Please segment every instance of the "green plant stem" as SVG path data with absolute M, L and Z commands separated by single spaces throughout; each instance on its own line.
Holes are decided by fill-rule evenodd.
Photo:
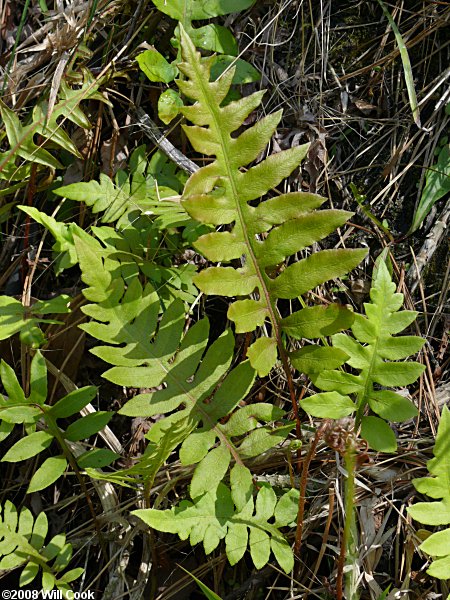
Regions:
M 343 600 L 344 597 L 343 592 L 344 568 L 346 563 L 354 566 L 355 560 L 356 539 L 355 534 L 355 518 L 354 507 L 355 485 L 356 458 L 355 441 L 352 435 L 349 435 L 347 442 L 344 460 L 347 473 L 347 478 L 345 488 L 345 517 L 344 526 L 338 562 L 338 569 L 336 585 L 336 594 L 337 600 Z M 356 586 L 353 580 L 355 569 L 351 568 L 346 578 L 345 591 L 345 596 L 346 600 L 357 600 L 358 596 Z

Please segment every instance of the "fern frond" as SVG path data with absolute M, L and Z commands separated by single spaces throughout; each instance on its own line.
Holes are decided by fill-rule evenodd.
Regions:
M 421 523 L 429 525 L 450 525 L 450 410 L 444 405 L 434 447 L 434 458 L 427 462 L 427 469 L 432 477 L 419 478 L 412 481 L 417 491 L 439 501 L 435 502 L 419 502 L 408 508 L 408 512 L 411 517 Z M 448 528 L 431 534 L 419 547 L 422 551 L 435 558 L 427 571 L 430 576 L 446 580 L 450 579 L 450 526 Z
M 259 92 L 222 107 L 222 102 L 228 93 L 233 76 L 232 70 L 216 81 L 210 82 L 211 58 L 201 58 L 188 36 L 182 31 L 182 62 L 178 66 L 187 79 L 177 81 L 180 90 L 195 103 L 180 110 L 195 125 L 183 127 L 195 150 L 214 157 L 213 161 L 193 174 L 186 184 L 183 196 L 183 205 L 191 216 L 200 222 L 215 225 L 230 225 L 230 231 L 218 231 L 201 236 L 194 245 L 205 257 L 214 262 L 241 261 L 241 267 L 217 266 L 205 269 L 193 280 L 203 292 L 231 297 L 253 297 L 233 302 L 227 315 L 236 325 L 236 332 L 250 332 L 270 319 L 274 337 L 258 342 L 248 355 L 261 376 L 267 374 L 275 362 L 282 324 L 276 306 L 277 299 L 293 299 L 330 279 L 344 274 L 356 266 L 366 254 L 365 250 L 328 250 L 314 254 L 287 267 L 277 276 L 272 275 L 276 268 L 291 256 L 320 240 L 345 223 L 352 213 L 338 210 L 314 211 L 326 200 L 318 195 L 299 192 L 287 194 L 254 204 L 292 172 L 307 154 L 308 144 L 274 154 L 246 171 L 242 169 L 256 159 L 268 144 L 281 118 L 281 111 L 266 117 L 239 135 L 233 135 L 253 110 L 259 106 L 263 93 Z
M 185 315 L 183 302 L 176 300 L 169 305 L 158 324 L 160 303 L 157 295 L 149 284 L 143 289 L 137 277 L 130 281 L 127 288 L 120 277 L 113 277 L 87 239 L 77 238 L 76 243 L 83 279 L 89 286 L 84 292 L 86 299 L 98 301 L 81 309 L 95 320 L 80 326 L 93 337 L 109 344 L 97 346 L 92 352 L 113 366 L 102 375 L 118 385 L 142 388 L 162 388 L 152 392 L 139 394 L 127 402 L 119 412 L 128 416 L 148 417 L 158 414 L 169 415 L 153 425 L 147 437 L 152 446 L 143 460 L 149 457 L 158 463 L 165 452 L 159 453 L 158 446 L 169 440 L 167 449 L 169 453 L 182 442 L 180 457 L 184 464 L 201 463 L 204 474 L 203 485 L 217 484 L 224 476 L 233 457 L 237 462 L 262 453 L 285 439 L 292 427 L 292 423 L 274 430 L 261 425 L 281 418 L 284 413 L 278 408 L 264 403 L 239 409 L 225 425 L 219 421 L 235 410 L 239 402 L 244 399 L 253 384 L 255 373 L 247 360 L 230 370 L 234 352 L 234 337 L 229 329 L 208 347 L 209 323 L 207 319 L 198 320 L 184 335 Z M 128 471 L 125 476 L 131 475 L 136 472 Z M 249 431 L 248 437 L 241 439 Z
M 53 537 L 49 542 L 45 543 L 48 532 L 48 521 L 45 513 L 41 512 L 35 520 L 29 508 L 23 507 L 19 514 L 16 508 L 10 501 L 6 501 L 0 513 L 0 572 L 14 569 L 24 565 L 19 582 L 20 588 L 34 581 L 40 571 L 42 571 L 42 589 L 50 590 L 56 587 L 63 592 L 71 590 L 70 583 L 81 576 L 84 572 L 84 568 L 76 568 L 62 573 L 68 566 L 72 557 L 72 545 L 66 541 L 66 534 L 59 534 Z
M 183 541 L 188 538 L 192 546 L 203 541 L 205 554 L 210 554 L 218 545 L 221 539 L 225 539 L 227 557 L 232 566 L 242 558 L 248 547 L 255 567 L 260 570 L 268 562 L 272 551 L 282 569 L 288 574 L 293 568 L 294 558 L 291 547 L 279 529 L 295 522 L 299 491 L 292 489 L 278 499 L 271 487 L 263 486 L 254 500 L 253 493 L 254 487 L 250 472 L 244 467 L 236 464 L 231 471 L 231 490 L 223 482 L 197 496 L 191 490 L 192 502 L 186 500 L 168 510 L 143 509 L 132 512 L 155 530 L 178 534 Z
M 309 414 L 320 417 L 340 418 L 357 410 L 357 425 L 361 423 L 362 435 L 374 449 L 391 452 L 396 450 L 396 442 L 394 433 L 385 421 L 404 421 L 417 415 L 417 409 L 411 401 L 387 388 L 404 386 L 413 383 L 425 369 L 424 365 L 414 362 L 398 362 L 422 349 L 424 340 L 417 336 L 395 336 L 414 321 L 417 315 L 416 311 L 400 310 L 403 303 L 403 294 L 395 292 L 396 286 L 392 281 L 385 262 L 380 260 L 370 293 L 371 303 L 364 303 L 366 316 L 357 314 L 351 327 L 355 339 L 345 334 L 332 335 L 332 348 L 308 347 L 293 353 L 291 358 L 295 367 L 308 374 L 315 385 L 327 393 L 317 394 L 303 400 L 302 406 Z M 380 417 L 362 416 L 367 405 Z M 345 363 L 359 374 L 349 373 L 337 368 Z M 355 396 L 356 402 L 352 401 L 348 395 Z

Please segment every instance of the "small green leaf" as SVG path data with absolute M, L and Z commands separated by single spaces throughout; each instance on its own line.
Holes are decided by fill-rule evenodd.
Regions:
M 39 570 L 39 566 L 35 563 L 29 562 L 22 571 L 20 575 L 19 583 L 19 587 L 23 587 L 30 584 L 35 579 L 38 574 Z
M 276 523 L 281 527 L 287 526 L 296 521 L 298 510 L 299 491 L 296 489 L 291 489 L 290 491 L 282 495 L 275 508 L 274 514 Z
M 268 309 L 258 301 L 251 299 L 235 301 L 229 308 L 227 314 L 228 318 L 234 322 L 236 327 L 236 333 L 241 333 L 253 331 L 259 326 L 262 326 L 268 315 Z
M 290 354 L 291 361 L 294 367 L 300 372 L 309 374 L 329 369 L 334 369 L 341 366 L 345 362 L 348 357 L 346 353 L 338 348 L 317 346 L 318 345 L 308 345 Z
M 45 431 L 38 431 L 30 434 L 20 440 L 11 448 L 7 452 L 1 460 L 1 462 L 17 462 L 25 460 L 38 454 L 45 449 L 50 446 L 53 440 L 53 435 Z
M 211 80 L 214 81 L 218 79 L 227 68 L 235 68 L 232 82 L 239 85 L 257 82 L 261 80 L 261 73 L 247 61 L 241 59 L 237 59 L 233 56 L 216 56 L 211 68 Z
M 213 52 L 217 52 L 221 54 L 236 56 L 238 52 L 238 47 L 237 42 L 234 36 L 226 27 L 216 24 L 210 23 L 210 24 L 191 30 L 191 38 L 196 46 L 205 50 L 209 50 Z
M 158 103 L 158 116 L 163 123 L 168 124 L 179 114 L 179 109 L 183 106 L 183 102 L 179 95 L 175 90 L 169 89 L 162 93 L 159 98 Z
M 353 312 L 346 307 L 336 303 L 325 306 L 315 306 L 306 308 L 296 312 L 281 320 L 281 326 L 284 332 L 296 339 L 315 338 L 329 336 L 343 330 L 348 329 L 352 326 L 355 316 Z
M 410 400 L 399 394 L 388 390 L 383 390 L 381 391 L 373 392 L 369 399 L 369 405 L 372 410 L 384 419 L 396 422 L 405 421 L 418 415 L 418 410 Z
M 108 449 L 95 448 L 91 450 L 86 452 L 77 458 L 78 465 L 81 469 L 92 468 L 102 468 L 108 466 L 120 457 L 120 455 Z
M 302 400 L 300 406 L 304 411 L 313 416 L 323 418 L 339 419 L 350 414 L 356 410 L 356 406 L 349 396 L 344 396 L 334 391 L 329 392 L 319 393 Z
M 420 546 L 421 550 L 429 555 L 434 556 L 445 556 L 450 555 L 450 528 L 442 531 L 436 532 L 429 536 Z
M 253 368 L 255 369 L 260 377 L 266 376 L 270 371 L 274 365 L 277 359 L 277 347 L 276 340 L 272 338 L 263 337 L 265 338 L 259 338 L 248 348 L 247 355 Z
M 97 433 L 105 427 L 112 417 L 114 413 L 103 411 L 97 411 L 97 412 L 89 414 L 77 420 L 68 427 L 64 435 L 65 439 L 73 442 L 88 438 Z
M 205 492 L 216 488 L 227 472 L 231 457 L 228 449 L 224 446 L 220 445 L 207 454 L 205 458 L 199 463 L 194 472 L 190 487 L 190 496 L 194 500 Z
M 150 49 L 143 52 L 136 57 L 138 63 L 140 68 L 150 81 L 168 83 L 174 80 L 178 72 L 177 68 L 169 63 L 156 49 Z
M 71 392 L 60 400 L 49 409 L 49 414 L 55 419 L 66 418 L 75 414 L 80 411 L 95 398 L 97 392 L 97 388 L 93 386 L 87 386 Z
M 395 452 L 397 448 L 397 442 L 393 431 L 385 421 L 377 417 L 371 416 L 362 417 L 361 424 L 361 435 L 368 443 L 371 448 L 380 452 L 391 453 Z
M 64 456 L 58 456 L 47 458 L 44 462 L 34 474 L 27 489 L 27 493 L 35 492 L 46 488 L 56 481 L 64 472 L 67 467 L 67 461 Z
M 61 576 L 58 580 L 58 582 L 67 583 L 69 583 L 79 578 L 84 572 L 84 568 L 80 567 L 78 567 L 67 572 Z
M 427 574 L 438 579 L 446 580 L 450 579 L 450 554 L 445 557 L 435 560 L 427 570 Z

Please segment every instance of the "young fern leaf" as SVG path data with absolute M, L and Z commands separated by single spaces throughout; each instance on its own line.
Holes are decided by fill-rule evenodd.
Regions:
M 69 564 L 72 557 L 72 545 L 66 542 L 66 534 L 57 534 L 45 545 L 48 529 L 48 521 L 45 513 L 41 512 L 35 520 L 29 508 L 23 507 L 19 515 L 16 508 L 10 501 L 6 501 L 0 513 L 0 571 L 13 569 L 23 566 L 19 581 L 20 588 L 34 581 L 40 571 L 42 571 L 42 589 L 46 591 L 51 590 L 56 587 L 63 592 L 71 591 L 70 583 L 81 576 L 84 572 L 84 568 L 75 568 L 62 574 Z
M 251 362 L 260 375 L 268 374 L 276 360 L 278 346 L 282 348 L 281 335 L 282 323 L 277 310 L 277 299 L 293 299 L 332 278 L 343 275 L 356 266 L 366 254 L 366 250 L 325 250 L 290 265 L 277 276 L 273 275 L 279 265 L 291 256 L 325 237 L 346 221 L 352 213 L 338 210 L 314 211 L 326 200 L 318 195 L 300 192 L 286 194 L 252 205 L 262 196 L 275 187 L 297 167 L 308 151 L 308 144 L 274 154 L 245 172 L 244 167 L 256 159 L 268 144 L 281 118 L 281 111 L 266 117 L 236 137 L 232 134 L 240 128 L 250 113 L 259 106 L 264 92 L 257 92 L 246 98 L 220 106 L 229 90 L 233 76 L 232 69 L 216 82 L 210 82 L 211 58 L 201 58 L 188 36 L 181 30 L 183 62 L 177 66 L 188 79 L 177 81 L 180 90 L 196 103 L 180 110 L 195 125 L 183 127 L 196 151 L 215 157 L 213 161 L 193 174 L 186 184 L 182 200 L 183 206 L 193 218 L 203 223 L 220 226 L 229 225 L 231 230 L 210 233 L 200 237 L 193 245 L 211 262 L 241 261 L 241 267 L 221 266 L 206 268 L 193 280 L 204 293 L 243 298 L 232 303 L 227 314 L 236 326 L 236 332 L 252 332 L 269 318 L 274 337 L 257 340 L 248 353 Z M 317 336 L 321 335 L 320 326 L 316 331 Z
M 408 512 L 411 517 L 421 523 L 435 526 L 450 525 L 450 410 L 444 406 L 440 421 L 434 449 L 434 458 L 427 462 L 427 469 L 432 476 L 413 480 L 413 484 L 417 491 L 435 499 L 442 499 L 436 502 L 419 502 L 408 508 Z M 427 571 L 428 574 L 439 579 L 450 580 L 450 526 L 446 529 L 432 534 L 418 547 L 424 552 L 432 557 L 436 557 Z
M 131 281 L 126 289 L 121 277 L 113 278 L 89 241 L 77 237 L 76 244 L 83 279 L 90 287 L 83 291 L 87 299 L 99 302 L 83 307 L 83 312 L 97 320 L 81 326 L 90 335 L 111 345 L 96 346 L 91 352 L 114 366 L 102 375 L 118 385 L 145 388 L 165 387 L 156 391 L 139 394 L 125 404 L 119 412 L 128 416 L 150 417 L 159 414 L 168 414 L 166 418 L 155 423 L 146 437 L 152 445 L 142 460 L 152 459 L 161 464 L 167 451 L 159 453 L 157 446 L 170 439 L 167 449 L 169 453 L 182 442 L 180 457 L 184 464 L 201 463 L 198 468 L 204 477 L 198 476 L 193 484 L 194 488 L 217 486 L 227 471 L 231 458 L 238 462 L 262 453 L 285 439 L 292 427 L 292 423 L 273 430 L 259 425 L 282 418 L 284 413 L 276 407 L 263 403 L 239 409 L 225 425 L 218 422 L 231 413 L 246 396 L 254 382 L 255 373 L 248 360 L 229 371 L 234 354 L 234 338 L 230 330 L 225 331 L 208 349 L 209 321 L 203 319 L 194 324 L 183 337 L 185 318 L 184 304 L 179 300 L 174 301 L 163 314 L 158 328 L 160 303 L 157 295 L 149 284 L 143 289 L 137 277 Z M 232 438 L 240 438 L 239 446 Z M 249 432 L 248 437 L 242 440 L 242 436 Z M 132 475 L 133 471 L 127 471 L 126 476 Z
M 298 490 L 292 489 L 278 499 L 271 487 L 264 486 L 259 491 L 255 500 L 253 496 L 254 487 L 251 474 L 245 467 L 236 464 L 230 472 L 231 490 L 223 482 L 196 496 L 191 489 L 192 502 L 184 499 L 179 505 L 167 510 L 143 509 L 132 512 L 155 530 L 178 534 L 183 541 L 188 538 L 192 546 L 203 541 L 205 554 L 210 554 L 218 545 L 221 539 L 225 539 L 227 557 L 231 565 L 235 564 L 243 557 L 248 545 L 255 568 L 260 569 L 269 561 L 271 550 L 282 569 L 288 574 L 292 569 L 295 561 L 291 547 L 279 529 L 294 522 L 297 514 Z
M 129 174 L 122 170 L 118 171 L 113 182 L 105 173 L 100 174 L 99 182 L 95 181 L 73 183 L 54 190 L 55 195 L 77 201 L 82 201 L 91 207 L 94 214 L 102 213 L 101 223 L 110 223 L 119 221 L 118 225 L 129 226 L 127 216 L 132 212 L 141 211 L 150 215 L 159 215 L 156 223 L 159 227 L 166 226 L 177 227 L 193 221 L 180 204 L 179 195 L 176 191 L 168 186 L 172 185 L 177 188 L 181 187 L 181 183 L 172 172 L 170 168 L 166 169 L 167 173 L 161 171 L 161 160 L 147 162 L 145 146 L 140 146 L 133 151 L 129 162 L 130 170 Z
M 314 416 L 328 418 L 339 418 L 357 411 L 356 425 L 361 424 L 362 435 L 375 450 L 390 452 L 396 451 L 396 442 L 394 433 L 385 421 L 404 421 L 417 415 L 417 409 L 410 400 L 393 391 L 381 388 L 405 386 L 414 382 L 425 369 L 424 365 L 414 362 L 396 362 L 418 352 L 423 346 L 424 340 L 417 336 L 393 336 L 403 330 L 415 320 L 417 313 L 409 310 L 400 311 L 403 301 L 403 294 L 395 292 L 396 287 L 384 262 L 380 260 L 370 293 L 371 303 L 364 303 L 366 316 L 356 314 L 351 330 L 356 339 L 341 333 L 332 336 L 332 348 L 322 348 L 318 346 L 310 346 L 297 351 L 291 355 L 292 364 L 301 371 L 308 373 L 314 384 L 326 393 L 320 393 L 303 400 L 302 409 Z M 357 376 L 339 369 L 343 363 L 360 372 Z M 377 416 L 362 416 L 367 405 Z M 355 398 L 355 403 L 349 395 Z

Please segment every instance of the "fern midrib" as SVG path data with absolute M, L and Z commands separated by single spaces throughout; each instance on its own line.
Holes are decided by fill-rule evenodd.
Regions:
M 378 347 L 381 335 L 381 328 L 378 322 L 376 339 L 374 344 L 369 344 L 369 347 L 373 349 L 363 389 L 358 395 L 358 407 L 355 419 L 355 430 L 359 427 L 361 420 L 363 411 L 368 401 L 367 399 L 370 391 L 372 390 L 373 383 L 372 374 L 378 354 Z

